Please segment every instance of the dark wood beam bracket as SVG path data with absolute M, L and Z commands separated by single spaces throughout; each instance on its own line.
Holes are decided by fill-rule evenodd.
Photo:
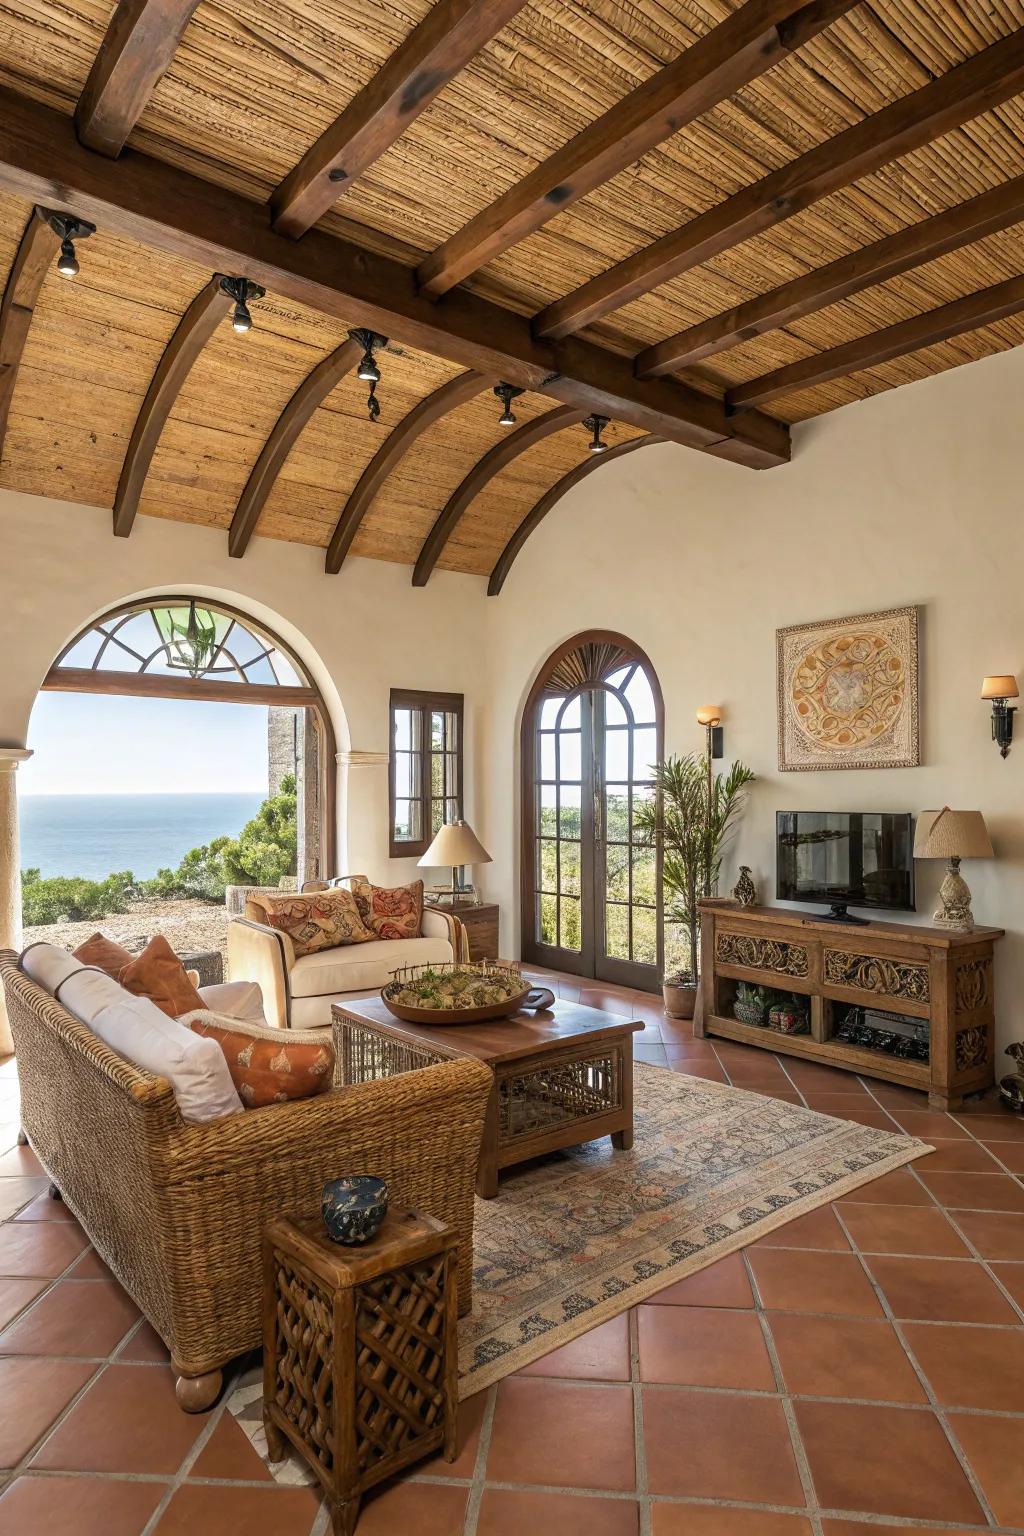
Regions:
M 534 318 L 535 333 L 546 338 L 563 338 L 716 255 L 788 219 L 820 199 L 1009 99 L 1024 89 L 1024 27 L 1019 29 L 929 84 L 910 93 L 730 197 L 681 227 L 635 253 L 548 307 Z
M 569 471 L 542 495 L 511 536 L 491 572 L 487 590 L 487 596 L 495 596 L 499 594 L 515 560 L 528 539 L 553 507 L 569 490 L 595 470 L 614 459 L 625 455 L 637 449 L 666 441 L 652 434 L 625 441 L 609 448 L 603 455 L 593 455 Z
M 651 150 L 764 72 L 857 4 L 859 0 L 748 0 L 739 9 L 604 114 L 507 191 L 426 258 L 417 270 L 421 290 L 436 298 Z
M 736 387 L 726 395 L 730 407 L 740 411 L 761 401 L 852 374 L 996 322 L 1024 310 L 1024 277 L 1015 277 L 832 349 L 817 353 Z
M 60 247 L 60 239 L 40 209 L 36 208 L 31 213 L 14 259 L 0 306 L 0 458 L 2 452 L 13 394 L 36 303 L 45 278 Z
M 489 387 L 488 381 L 477 372 L 470 370 L 448 381 L 418 403 L 395 427 L 370 461 L 350 495 L 335 528 L 327 550 L 325 569 L 331 575 L 340 571 L 355 536 L 371 504 L 385 482 L 421 435 L 435 422 Z
M 222 287 L 220 274 L 215 274 L 192 302 L 179 323 L 160 359 L 134 426 L 115 495 L 113 514 L 113 530 L 116 536 L 127 537 L 132 530 L 144 484 L 160 435 L 188 374 L 202 350 L 233 305 L 233 300 Z
M 283 466 L 302 431 L 315 412 L 359 359 L 363 351 L 362 342 L 348 339 L 318 364 L 300 384 L 279 417 L 266 441 L 239 499 L 229 530 L 229 555 L 240 558 L 244 555 L 263 509 Z
M 727 419 L 723 402 L 671 380 L 636 381 L 631 359 L 578 338 L 557 345 L 534 338 L 528 318 L 459 288 L 438 305 L 416 290 L 414 270 L 332 234 L 313 229 L 299 242 L 273 232 L 266 206 L 128 147 L 115 164 L 79 145 L 69 119 L 46 106 L 0 86 L 0 188 L 28 200 L 87 217 L 103 229 L 218 271 L 241 273 L 270 290 L 336 318 L 349 328 L 354 320 L 407 345 L 429 351 L 490 377 L 542 392 L 579 407 L 581 414 L 596 412 L 752 467 L 766 468 L 789 460 L 791 436 L 783 423 L 751 413 L 737 423 Z
M 438 0 L 391 57 L 312 146 L 276 190 L 271 199 L 275 229 L 293 238 L 301 237 L 395 141 L 469 60 L 520 11 L 526 0 Z
M 634 360 L 638 377 L 655 377 L 693 364 L 818 311 L 877 284 L 1024 220 L 1024 176 L 1019 177 L 871 244 L 689 328 L 641 352 Z
M 82 143 L 104 155 L 115 158 L 121 151 L 158 82 L 168 66 L 199 0 L 117 0 L 107 31 L 79 99 L 75 113 L 76 130 Z
M 425 586 L 446 545 L 465 512 L 478 494 L 497 474 L 530 448 L 554 433 L 581 421 L 585 413 L 568 406 L 560 406 L 535 418 L 507 434 L 482 457 L 459 485 L 436 520 L 423 545 L 413 573 L 412 585 Z

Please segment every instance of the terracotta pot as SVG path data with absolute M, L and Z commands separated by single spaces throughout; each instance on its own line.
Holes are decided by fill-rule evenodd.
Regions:
M 663 984 L 663 996 L 665 1013 L 671 1018 L 692 1019 L 694 1015 L 697 993 L 697 986 L 666 981 Z

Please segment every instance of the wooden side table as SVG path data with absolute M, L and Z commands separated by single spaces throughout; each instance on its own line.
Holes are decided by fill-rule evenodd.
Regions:
M 499 905 L 486 903 L 475 906 L 455 906 L 450 909 L 466 927 L 471 961 L 494 960 L 499 959 Z
M 316 1474 L 331 1504 L 334 1536 L 353 1536 L 362 1493 L 420 1458 L 440 1450 L 448 1462 L 455 1458 L 457 1359 L 456 1320 L 456 1235 L 440 1221 L 416 1212 L 392 1210 L 375 1238 L 361 1247 L 338 1246 L 328 1238 L 319 1219 L 270 1221 L 264 1236 L 264 1421 L 270 1459 L 282 1459 L 289 1441 Z

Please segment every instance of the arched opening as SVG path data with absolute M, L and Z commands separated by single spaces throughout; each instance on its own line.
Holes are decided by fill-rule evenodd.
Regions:
M 521 873 L 523 954 L 528 961 L 647 990 L 657 990 L 663 953 L 663 936 L 659 905 L 660 867 L 656 851 L 641 841 L 634 824 L 634 805 L 653 794 L 653 766 L 663 754 L 663 704 L 657 677 L 646 655 L 623 635 L 593 630 L 563 643 L 545 663 L 528 697 L 522 724 L 522 828 Z

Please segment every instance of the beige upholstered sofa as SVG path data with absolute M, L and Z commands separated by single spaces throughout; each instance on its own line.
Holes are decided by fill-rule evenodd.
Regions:
M 243 918 L 233 920 L 228 926 L 228 960 L 231 977 L 258 982 L 262 992 L 264 1016 L 270 1025 L 283 1028 L 308 1028 L 331 1025 L 331 1004 L 348 994 L 373 992 L 386 984 L 394 970 L 403 965 L 448 962 L 469 958 L 464 925 L 453 914 L 425 907 L 419 939 L 393 939 L 343 945 L 296 958 L 289 936 L 265 923 L 263 908 L 250 903 Z M 303 890 L 327 888 L 321 884 Z M 349 876 L 346 881 L 365 877 Z

